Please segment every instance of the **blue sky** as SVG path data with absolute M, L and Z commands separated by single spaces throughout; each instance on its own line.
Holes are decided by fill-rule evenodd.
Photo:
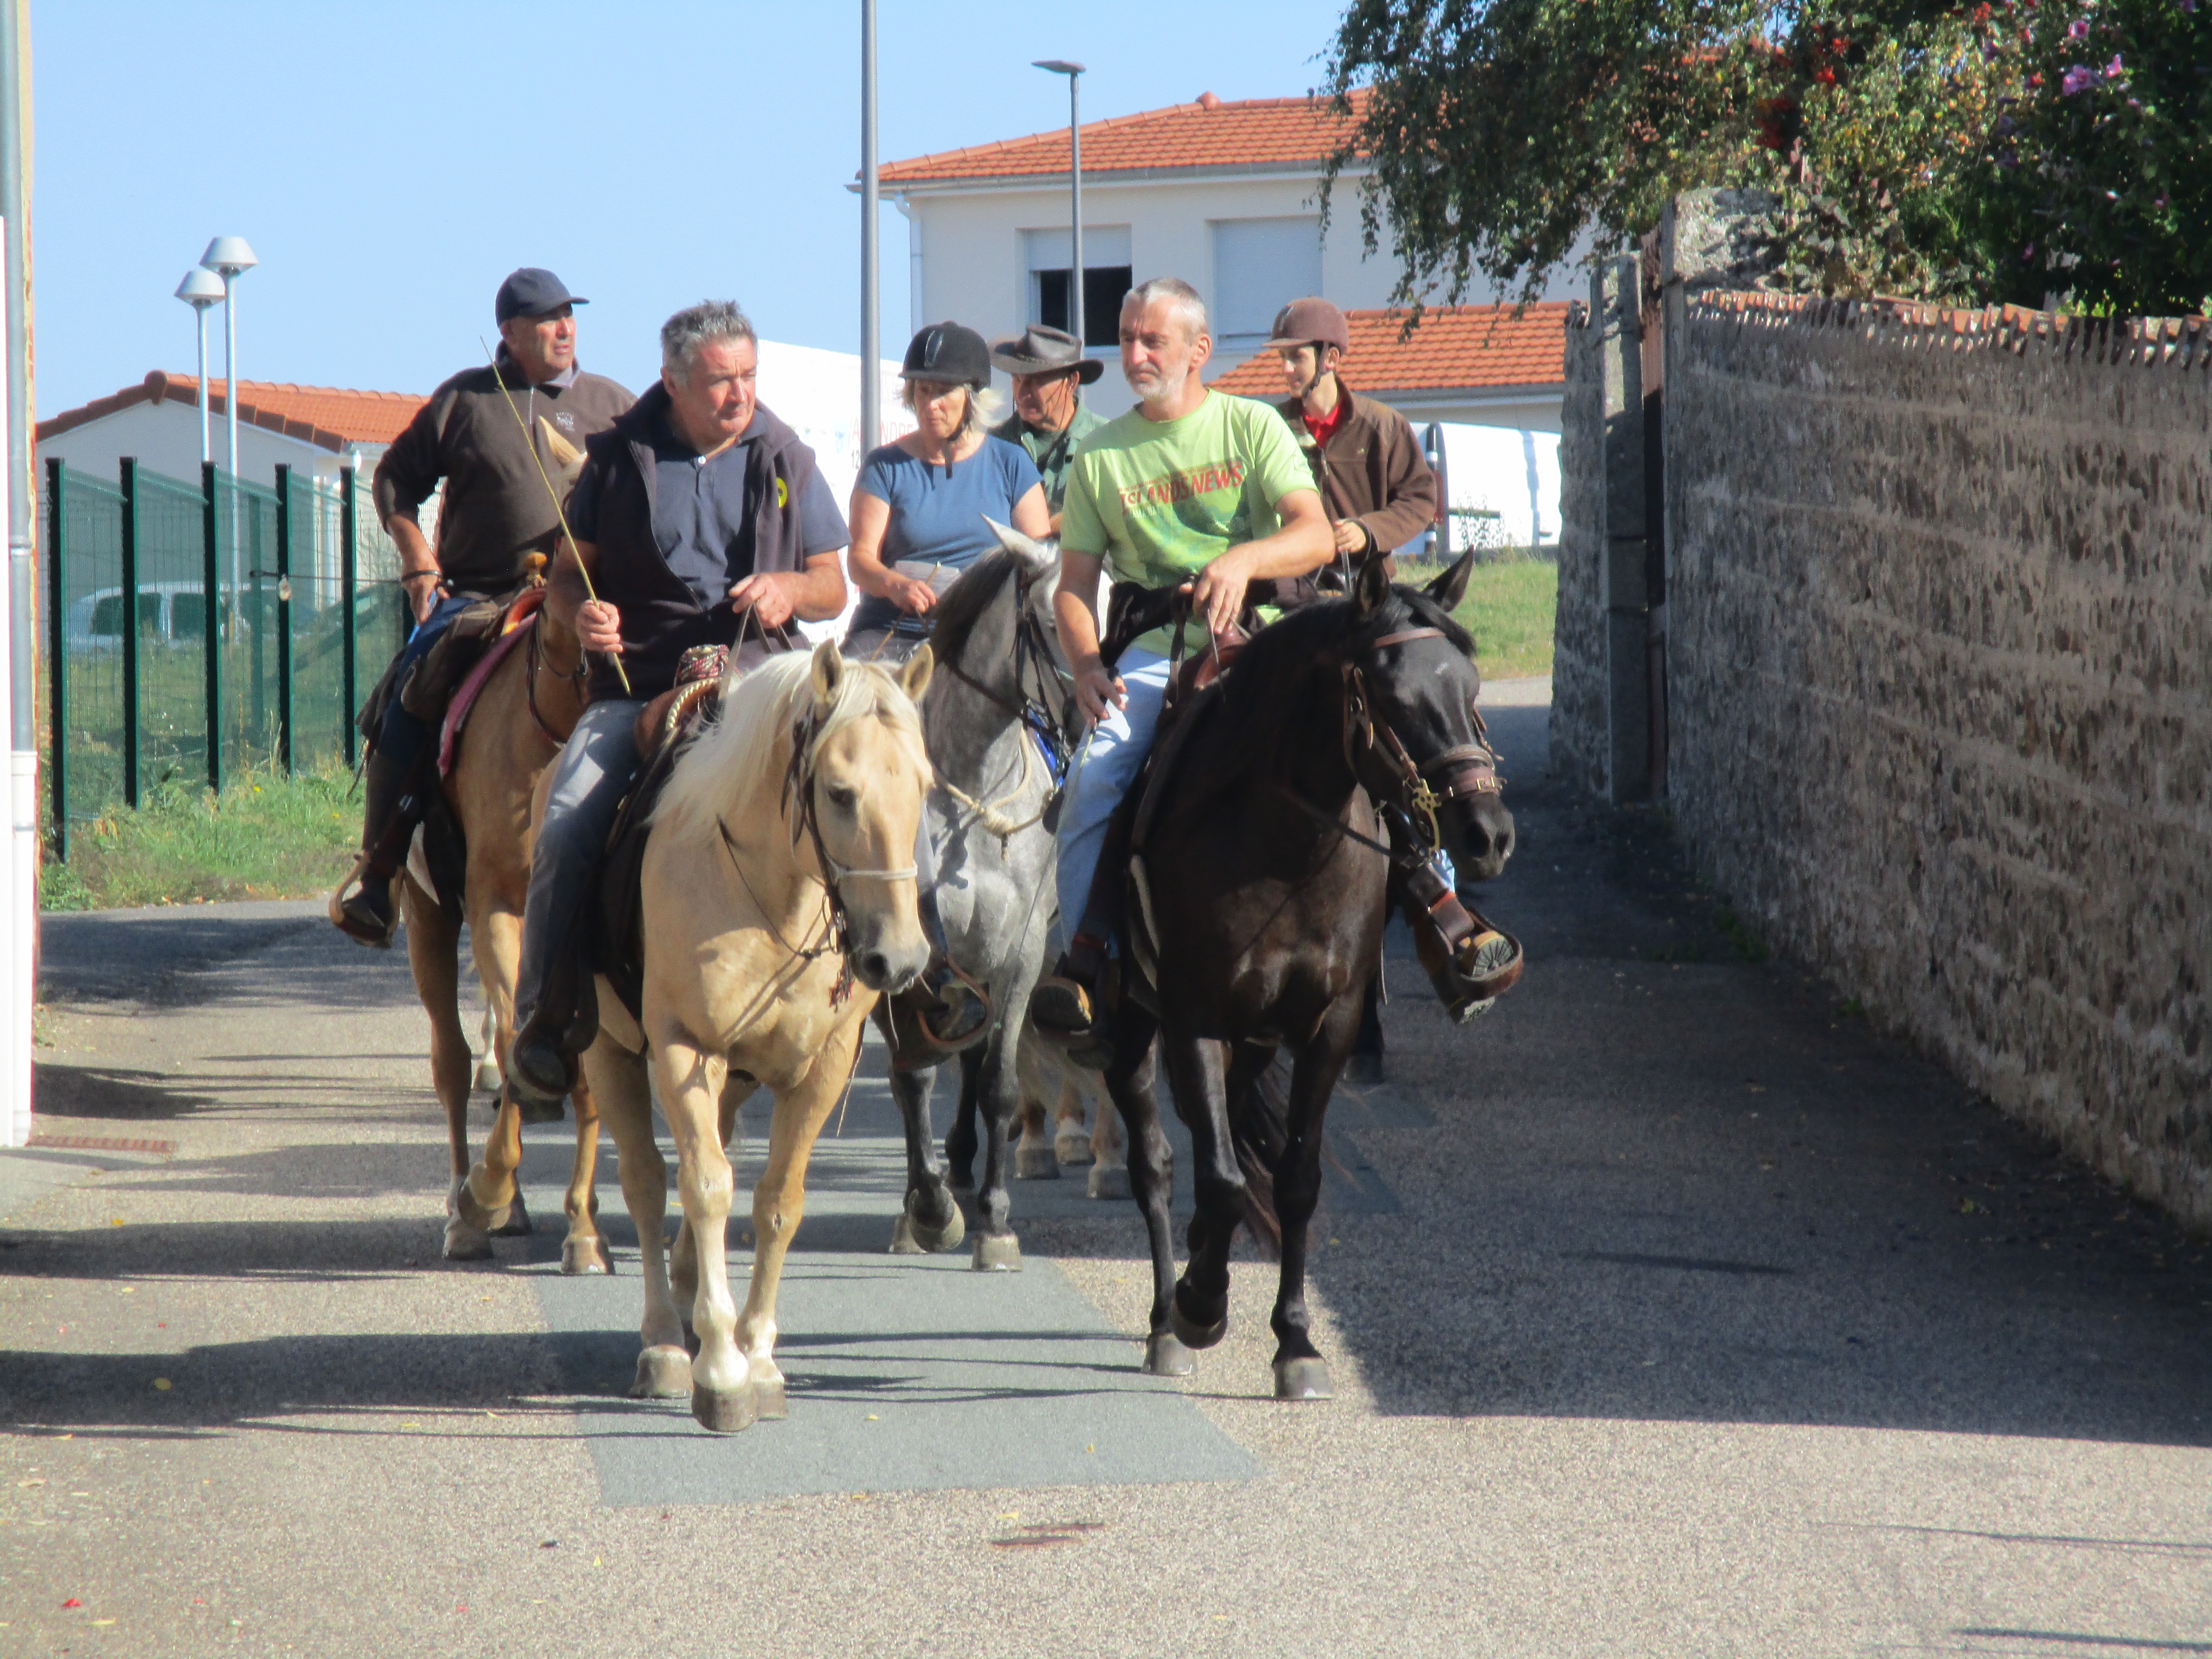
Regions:
M 585 362 L 640 388 L 658 368 L 653 331 L 670 311 L 706 295 L 738 298 L 768 337 L 849 351 L 859 345 L 858 108 L 859 5 L 635 1 L 629 5 L 396 0 L 373 6 L 240 0 L 37 0 L 33 8 L 37 404 L 46 416 L 139 381 L 149 368 L 192 369 L 191 315 L 173 290 L 215 234 L 246 235 L 263 261 L 240 285 L 240 367 L 244 377 L 421 392 L 477 359 L 499 278 L 519 264 L 545 264 L 594 302 L 583 314 Z M 1331 0 L 1122 0 L 1113 5 L 880 1 L 880 153 L 884 160 L 1043 130 L 1066 120 L 1066 82 L 1027 66 L 1039 57 L 1085 61 L 1084 115 L 1090 120 L 1217 94 L 1226 99 L 1303 94 L 1316 85 L 1340 9 Z M 883 338 L 894 356 L 908 334 L 905 222 L 884 210 Z M 219 309 L 211 313 L 211 365 L 221 374 Z

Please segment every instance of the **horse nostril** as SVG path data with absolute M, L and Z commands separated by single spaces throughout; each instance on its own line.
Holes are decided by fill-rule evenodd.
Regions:
M 863 953 L 859 963 L 859 974 L 862 980 L 872 988 L 879 988 L 886 984 L 890 975 L 889 961 L 881 951 L 871 951 Z

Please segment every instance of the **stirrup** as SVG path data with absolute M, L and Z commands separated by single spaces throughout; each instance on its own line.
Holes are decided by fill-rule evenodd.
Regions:
M 982 986 L 940 954 L 915 984 L 884 1002 L 892 1048 L 891 1065 L 894 1071 L 907 1072 L 930 1067 L 986 1040 L 992 1023 L 993 1004 Z M 933 974 L 940 981 L 933 988 L 929 981 Z
M 370 883 L 380 879 L 388 895 L 397 875 L 396 870 L 379 878 L 371 872 L 372 854 L 365 853 L 358 856 L 354 868 L 331 896 L 327 914 L 333 925 L 359 945 L 374 949 L 391 949 L 399 921 L 398 906 L 393 902 L 388 914 L 379 917 L 369 903 Z

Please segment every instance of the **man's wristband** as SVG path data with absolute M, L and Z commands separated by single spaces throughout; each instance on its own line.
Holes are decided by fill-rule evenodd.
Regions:
M 441 572 L 434 568 L 424 568 L 403 573 L 398 580 L 403 585 L 419 577 L 430 577 L 434 580 L 440 577 Z

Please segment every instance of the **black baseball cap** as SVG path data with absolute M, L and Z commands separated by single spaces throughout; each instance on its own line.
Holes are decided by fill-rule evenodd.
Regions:
M 930 325 L 915 335 L 904 356 L 901 378 L 981 387 L 988 385 L 992 370 L 990 350 L 981 334 L 954 321 Z
M 500 285 L 495 301 L 495 322 L 501 325 L 515 317 L 539 318 L 566 307 L 589 302 L 572 295 L 556 275 L 542 268 L 525 267 L 512 272 Z

